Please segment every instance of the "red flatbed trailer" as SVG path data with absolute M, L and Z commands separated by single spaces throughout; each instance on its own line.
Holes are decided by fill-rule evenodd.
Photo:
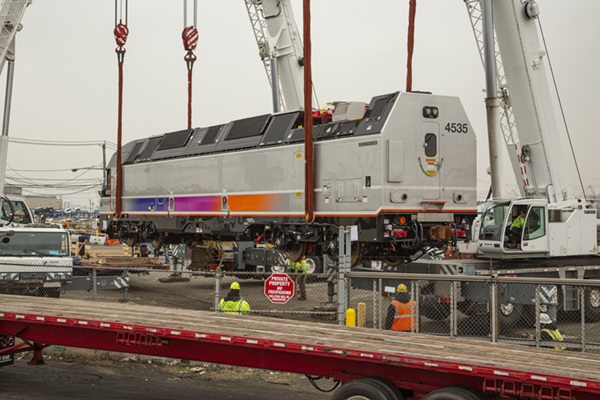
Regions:
M 489 398 L 564 400 L 590 400 L 600 398 L 600 359 L 587 354 L 416 334 L 343 327 L 319 323 L 293 321 L 254 316 L 246 316 L 113 303 L 92 303 L 84 301 L 0 295 L 0 334 L 21 338 L 27 342 L 0 350 L 0 356 L 30 350 L 34 351 L 33 363 L 44 363 L 40 351 L 50 344 L 219 363 L 321 376 L 350 383 L 344 385 L 334 394 L 333 399 L 348 399 L 358 394 L 372 400 L 421 399 L 475 400 Z M 437 390 L 438 397 L 430 393 Z

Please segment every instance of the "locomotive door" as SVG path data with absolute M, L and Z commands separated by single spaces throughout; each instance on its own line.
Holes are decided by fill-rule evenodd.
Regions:
M 293 183 L 293 192 L 291 202 L 291 211 L 303 213 L 304 211 L 304 201 L 305 179 L 305 171 L 304 152 L 300 149 L 294 152 L 292 159 Z
M 422 198 L 426 200 L 436 200 L 440 198 L 441 186 L 441 167 L 442 161 L 440 147 L 441 140 L 439 133 L 439 124 L 428 122 L 422 124 L 422 149 L 418 158 L 419 166 L 425 178 L 420 180 Z

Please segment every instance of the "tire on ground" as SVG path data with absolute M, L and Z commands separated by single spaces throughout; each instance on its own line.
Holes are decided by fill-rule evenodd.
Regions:
M 401 398 L 396 397 L 392 390 L 384 383 L 376 379 L 370 378 L 365 378 L 352 381 L 344 385 L 333 394 L 331 400 L 348 400 L 362 397 L 371 400 L 403 400 L 403 397 Z
M 481 395 L 469 388 L 461 387 L 455 386 L 457 387 L 448 387 L 439 389 L 429 393 L 422 400 L 479 400 L 484 399 Z

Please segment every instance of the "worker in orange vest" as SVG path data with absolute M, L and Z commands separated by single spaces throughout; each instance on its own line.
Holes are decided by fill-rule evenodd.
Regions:
M 417 319 L 414 313 L 416 309 L 416 304 L 414 300 L 412 300 L 407 288 L 404 284 L 398 284 L 396 291 L 396 295 L 394 299 L 390 304 L 388 308 L 385 324 L 385 329 L 389 330 L 410 332 L 411 331 L 415 331 L 417 327 Z

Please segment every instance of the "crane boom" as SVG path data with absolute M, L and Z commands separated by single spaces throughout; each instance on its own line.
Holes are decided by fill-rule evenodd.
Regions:
M 259 50 L 259 54 L 264 65 L 269 80 L 273 86 L 275 96 L 280 97 L 273 102 L 280 106 L 282 110 L 296 110 L 302 108 L 304 103 L 303 80 L 303 51 L 300 34 L 297 27 L 289 0 L 244 0 L 250 19 Z M 276 84 L 280 85 L 278 90 Z
M 508 94 L 506 78 L 502 61 L 502 57 L 497 47 L 497 41 L 495 41 L 496 46 L 495 53 L 495 59 L 497 83 L 498 87 L 501 114 L 500 119 L 500 126 L 505 144 L 508 151 L 510 163 L 517 181 L 520 197 L 525 197 L 524 187 L 527 185 L 528 178 L 525 166 L 522 162 L 520 157 L 521 149 L 518 130 L 515 121 L 514 115 L 508 98 Z M 472 27 L 482 63 L 485 68 L 484 54 L 483 29 L 482 25 L 483 19 L 483 15 L 480 0 L 465 0 L 465 4 L 470 18 Z M 503 192 L 503 188 L 498 189 Z
M 15 35 L 21 28 L 21 22 L 26 8 L 31 2 L 31 0 L 3 0 L 0 4 L 0 73 L 3 71 L 6 61 L 9 61 L 9 67 L 7 75 L 7 82 L 6 86 L 2 133 L 0 136 L 0 195 L 4 193 L 4 186 L 7 162 L 8 140 L 8 132 L 12 92 L 13 70 L 13 66 L 15 55 Z
M 495 30 L 507 80 L 508 97 L 519 129 L 521 149 L 521 159 L 524 163 L 529 174 L 529 179 L 525 181 L 524 192 L 527 197 L 545 197 L 551 203 L 573 199 L 565 163 L 565 155 L 561 153 L 561 137 L 564 137 L 564 131 L 556 117 L 553 93 L 550 91 L 547 54 L 540 42 L 537 24 L 538 7 L 536 2 L 508 1 L 492 2 L 493 6 Z
M 32 0 L 3 0 L 0 5 L 0 73 L 3 71 L 4 65 L 7 59 L 13 62 L 14 58 L 14 41 L 16 33 L 21 27 L 21 23 L 26 7 L 30 4 Z

